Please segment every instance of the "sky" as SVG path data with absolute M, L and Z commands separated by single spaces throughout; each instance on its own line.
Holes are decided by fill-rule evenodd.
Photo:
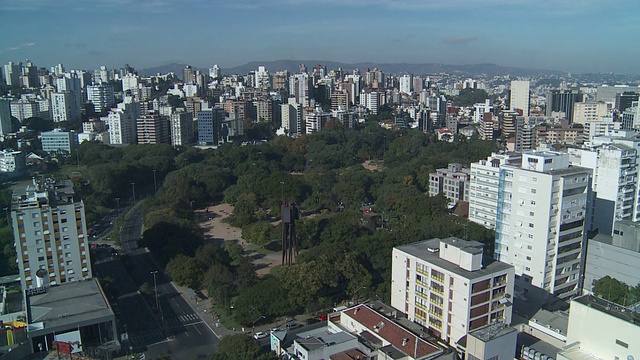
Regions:
M 491 63 L 506 66 L 558 70 L 578 73 L 595 72 L 640 75 L 640 0 L 310 0 L 0 0 L 0 63 L 30 60 L 37 66 L 46 68 L 61 62 L 68 69 L 93 69 L 105 64 L 109 68 L 120 68 L 126 63 L 139 69 L 179 62 L 206 69 L 217 63 L 222 68 L 241 65 L 250 61 L 291 60 L 322 60 L 344 62 L 379 62 L 466 64 Z

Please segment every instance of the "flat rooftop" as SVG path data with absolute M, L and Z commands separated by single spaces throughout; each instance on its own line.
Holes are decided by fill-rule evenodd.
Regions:
M 29 324 L 42 324 L 43 329 L 60 329 L 93 322 L 105 321 L 115 316 L 96 279 L 91 279 L 84 281 L 73 282 L 51 287 L 44 293 L 29 296 L 29 307 L 30 313 Z
M 573 301 L 577 302 L 583 305 L 588 306 L 630 323 L 640 326 L 640 313 L 631 308 L 620 305 L 600 298 L 590 294 L 582 296 L 573 299 Z
M 489 341 L 517 331 L 514 327 L 507 326 L 503 323 L 498 323 L 494 324 L 490 324 L 477 329 L 469 333 L 469 336 L 472 336 L 486 343 Z
M 397 249 L 439 267 L 449 271 L 455 274 L 468 279 L 474 279 L 494 274 L 494 273 L 510 269 L 512 265 L 496 261 L 487 257 L 483 257 L 483 266 L 480 270 L 472 271 L 468 271 L 463 269 L 459 266 L 446 260 L 440 258 L 438 252 L 435 253 L 428 251 L 428 248 L 439 248 L 440 241 L 447 241 L 448 239 L 442 240 L 438 238 L 432 239 L 395 247 Z

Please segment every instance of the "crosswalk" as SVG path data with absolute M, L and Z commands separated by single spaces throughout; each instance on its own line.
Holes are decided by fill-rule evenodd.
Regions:
M 147 331 L 136 333 L 129 333 L 129 339 L 132 343 L 137 345 L 140 344 L 148 344 L 160 341 L 167 339 L 162 330 L 159 329 L 155 330 Z
M 167 323 L 171 325 L 196 322 L 201 321 L 201 319 L 194 313 L 190 313 L 192 314 L 186 314 L 175 317 L 170 318 L 166 320 Z

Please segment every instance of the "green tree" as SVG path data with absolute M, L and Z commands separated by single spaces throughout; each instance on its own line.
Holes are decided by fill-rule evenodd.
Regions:
M 260 345 L 256 340 L 249 336 L 241 334 L 234 335 L 223 337 L 218 345 L 217 353 L 212 356 L 212 360 L 245 360 L 249 359 L 260 360 L 265 360 L 276 359 L 275 354 L 261 349 Z
M 203 278 L 203 273 L 201 268 L 199 268 L 195 259 L 182 254 L 180 254 L 175 257 L 167 264 L 166 268 L 172 278 L 179 286 L 186 286 L 193 289 L 197 289 L 201 286 Z
M 616 279 L 609 276 L 604 277 L 593 281 L 593 287 L 592 289 L 595 295 L 618 304 L 625 304 L 625 299 L 630 290 L 628 285 Z

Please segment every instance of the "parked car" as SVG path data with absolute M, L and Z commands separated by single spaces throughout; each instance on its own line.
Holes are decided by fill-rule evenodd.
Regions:
M 289 323 L 284 327 L 288 330 L 291 330 L 299 328 L 303 326 L 302 324 L 298 323 Z
M 254 338 L 257 340 L 262 339 L 268 336 L 268 334 L 263 332 L 257 332 L 254 334 Z

